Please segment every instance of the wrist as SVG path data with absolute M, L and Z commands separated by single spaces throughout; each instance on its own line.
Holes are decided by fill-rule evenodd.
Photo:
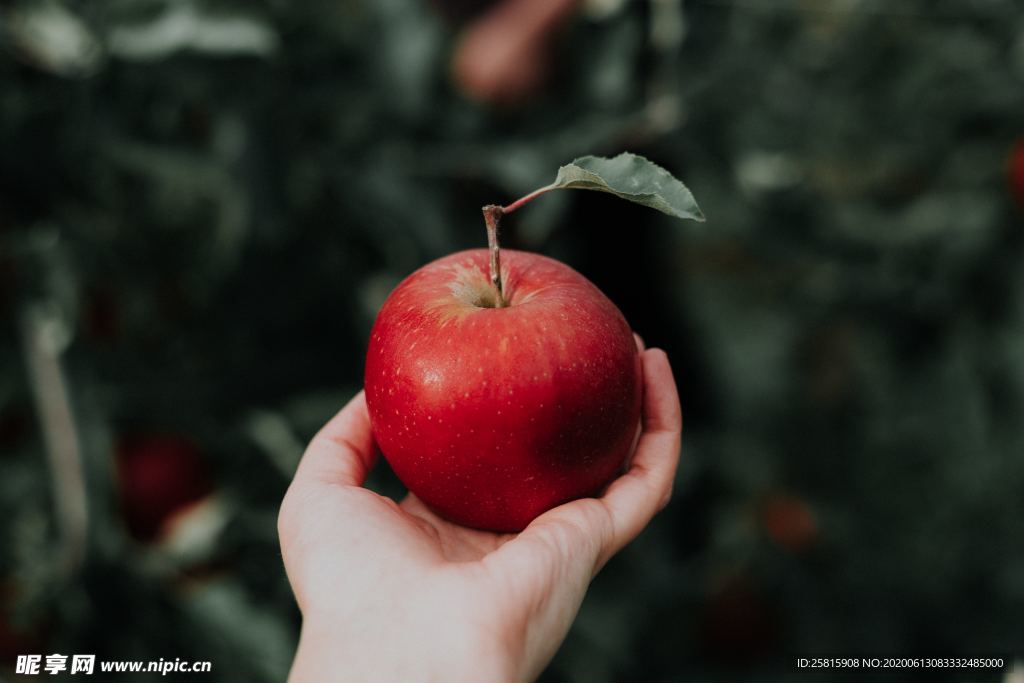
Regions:
M 520 681 L 523 677 L 516 658 L 507 645 L 484 629 L 476 628 L 468 621 L 456 622 L 451 615 L 437 614 L 431 619 L 420 619 L 408 612 L 394 619 L 382 620 L 376 616 L 312 614 L 305 616 L 298 648 L 289 679 L 291 683 L 359 680 L 404 681 L 408 680 L 451 681 Z

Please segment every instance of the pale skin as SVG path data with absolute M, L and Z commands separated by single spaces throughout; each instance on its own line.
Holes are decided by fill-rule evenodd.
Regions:
M 658 349 L 645 350 L 638 336 L 644 383 L 642 429 L 630 467 L 600 497 L 576 500 L 544 513 L 519 534 L 499 534 L 464 528 L 439 518 L 411 493 L 398 503 L 362 487 L 377 455 L 362 392 L 322 428 L 309 445 L 280 509 L 279 528 L 283 560 L 304 619 L 299 646 L 289 678 L 293 683 L 336 680 L 527 681 L 537 678 L 567 634 L 592 579 L 610 558 L 635 538 L 669 501 L 680 452 L 681 412 L 675 384 L 666 354 Z

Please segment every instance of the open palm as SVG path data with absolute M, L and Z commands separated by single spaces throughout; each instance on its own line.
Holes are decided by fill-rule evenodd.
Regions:
M 279 527 L 283 559 L 305 621 L 291 680 L 330 680 L 338 666 L 337 679 L 437 678 L 447 680 L 528 680 L 538 675 L 566 635 L 591 579 L 609 558 L 640 533 L 656 512 L 668 502 L 679 455 L 681 420 L 678 398 L 667 358 L 660 350 L 642 351 L 644 374 L 643 429 L 629 470 L 610 485 L 602 497 L 573 501 L 541 515 L 519 534 L 498 534 L 465 528 L 441 519 L 412 494 L 398 503 L 362 487 L 376 456 L 363 394 L 358 395 L 312 440 L 281 507 Z

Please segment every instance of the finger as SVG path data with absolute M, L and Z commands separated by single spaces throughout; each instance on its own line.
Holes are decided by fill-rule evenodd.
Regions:
M 631 468 L 610 486 L 603 497 L 580 499 L 552 509 L 534 520 L 518 537 L 501 548 L 492 561 L 526 577 L 554 566 L 571 576 L 589 581 L 610 557 L 638 535 L 658 510 L 667 502 L 679 457 L 681 414 L 675 383 L 664 351 L 653 349 L 643 352 L 644 393 L 643 428 Z
M 658 511 L 666 505 L 670 497 L 680 455 L 682 420 L 679 398 L 667 355 L 659 349 L 650 349 L 643 353 L 644 396 L 643 411 L 643 427 L 630 469 L 610 485 L 601 500 L 609 511 L 613 528 L 612 541 L 603 551 L 605 561 L 638 535 Z
M 420 515 L 421 514 L 428 514 L 430 511 L 428 507 L 414 494 L 410 492 L 400 501 L 400 506 L 412 514 Z
M 295 484 L 326 483 L 361 487 L 376 459 L 377 451 L 373 439 L 363 390 L 361 391 L 314 436 L 301 460 L 294 479 Z
M 636 345 L 638 352 L 642 354 L 645 350 L 645 344 L 643 338 L 639 334 L 634 332 L 633 334 Z
M 576 594 L 579 600 L 599 568 L 604 549 L 612 543 L 613 526 L 607 508 L 597 499 L 587 498 L 570 502 L 548 511 L 537 518 L 522 532 L 485 558 L 484 562 L 505 578 L 507 588 L 519 594 L 520 599 L 527 600 L 537 591 L 544 598 L 556 587 L 568 594 Z

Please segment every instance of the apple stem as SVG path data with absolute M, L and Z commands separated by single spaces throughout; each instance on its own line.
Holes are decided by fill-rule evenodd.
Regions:
M 500 265 L 500 248 L 498 240 L 498 229 L 501 217 L 506 211 L 499 205 L 488 205 L 482 208 L 487 229 L 488 243 L 490 254 L 490 280 L 496 295 L 495 308 L 502 308 L 508 305 L 503 292 Z
M 549 191 L 557 188 L 552 184 L 538 189 L 503 207 L 499 205 L 487 205 L 482 208 L 487 229 L 490 258 L 490 280 L 496 294 L 495 307 L 500 308 L 507 307 L 508 303 L 504 295 L 500 269 L 500 248 L 498 240 L 498 230 L 501 217 L 516 210 L 537 197 Z

